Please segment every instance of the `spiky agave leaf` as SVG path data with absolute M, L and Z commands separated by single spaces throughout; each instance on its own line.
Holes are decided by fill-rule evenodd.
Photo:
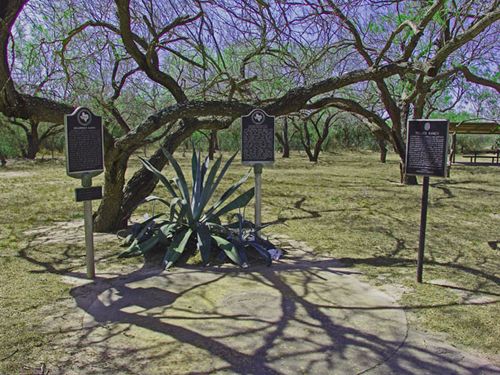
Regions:
M 197 247 L 200 252 L 202 258 L 203 264 L 207 264 L 210 259 L 210 256 L 212 244 L 212 239 L 209 228 L 203 223 L 198 223 L 196 230 L 197 238 Z
M 191 206 L 191 210 L 194 211 L 198 192 L 200 188 L 201 182 L 201 172 L 200 153 L 197 154 L 193 146 L 193 152 L 191 164 L 192 172 L 192 181 Z
M 244 263 L 240 257 L 236 248 L 232 243 L 225 239 L 221 237 L 212 235 L 212 237 L 216 242 L 217 244 L 232 261 L 242 267 L 246 267 L 247 265 L 248 264 Z
M 205 183 L 205 176 L 208 169 L 209 164 L 210 160 L 207 155 L 204 161 L 201 165 L 198 172 L 197 176 L 196 185 L 196 189 L 193 188 L 192 204 L 193 214 L 194 220 L 199 220 L 199 214 L 201 211 L 200 207 L 203 205 L 203 194 L 207 189 Z M 195 182 L 193 179 L 193 187 L 195 186 Z
M 267 267 L 268 265 L 269 267 L 272 263 L 272 259 L 269 253 L 265 247 L 259 244 L 255 241 L 250 241 L 252 242 L 246 242 L 251 246 L 265 259 Z
M 157 169 L 147 160 L 141 157 L 139 157 L 139 158 L 145 167 L 147 169 L 155 175 L 163 184 L 166 187 L 169 192 L 173 197 L 177 197 L 178 196 L 174 188 L 168 179 Z
M 119 258 L 136 256 L 137 255 L 144 254 L 154 248 L 158 243 L 160 238 L 157 234 L 144 241 L 139 243 L 137 240 L 133 242 L 131 246 L 125 251 L 118 255 Z
M 211 220 L 215 217 L 218 218 L 227 213 L 236 209 L 242 208 L 248 204 L 254 195 L 254 188 L 252 188 L 247 191 L 236 198 L 232 201 L 227 204 L 216 212 L 208 216 L 206 220 Z
M 190 202 L 190 197 L 187 182 L 181 167 L 175 159 L 166 149 L 162 148 L 162 151 L 166 157 L 169 161 L 175 172 L 177 177 L 176 183 L 179 188 L 184 199 L 188 202 Z
M 211 168 L 207 176 L 202 192 L 200 199 L 200 204 L 193 213 L 194 219 L 199 220 L 206 206 L 211 198 L 214 191 L 215 191 L 214 187 L 214 183 L 217 172 L 219 170 L 222 160 L 222 156 L 220 156 L 215 162 Z M 208 169 L 208 163 L 207 166 Z
M 250 176 L 250 171 L 238 181 L 232 185 L 226 190 L 215 204 L 213 204 L 211 208 L 209 208 L 202 219 L 206 219 L 212 216 L 213 216 L 213 214 L 233 193 L 247 181 L 249 176 Z
M 170 207 L 170 203 L 166 200 L 160 197 L 152 195 L 150 195 L 145 198 L 143 202 L 153 202 L 158 201 L 164 204 L 169 207 Z
M 192 233 L 192 229 L 188 228 L 181 231 L 176 234 L 173 239 L 169 247 L 168 248 L 164 258 L 163 263 L 166 269 L 170 268 L 177 260 L 184 251 Z
M 225 174 L 232 163 L 232 162 L 238 153 L 239 152 L 236 152 L 227 160 L 225 164 L 217 178 L 211 189 L 210 194 L 211 196 L 214 193 L 221 181 L 225 175 Z

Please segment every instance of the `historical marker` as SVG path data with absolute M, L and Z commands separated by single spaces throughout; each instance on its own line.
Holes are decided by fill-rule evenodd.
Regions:
M 87 275 L 89 279 L 95 278 L 95 270 L 93 236 L 92 200 L 102 198 L 102 187 L 92 187 L 92 177 L 102 173 L 104 169 L 104 159 L 103 136 L 102 118 L 93 114 L 88 108 L 82 107 L 78 107 L 73 113 L 64 117 L 66 145 L 66 167 L 68 176 L 81 179 L 82 187 L 75 189 L 75 193 L 76 201 L 83 201 L 84 211 L 84 218 L 86 253 Z
M 418 119 L 418 120 L 408 120 L 407 139 L 406 162 L 406 174 L 411 175 L 434 176 L 445 177 L 447 169 L 448 141 L 448 130 L 449 124 L 448 120 Z
M 275 151 L 274 139 L 275 135 L 274 128 L 274 116 L 269 116 L 266 112 L 261 109 L 255 109 L 246 116 L 242 116 L 241 120 L 242 122 L 241 140 L 242 144 L 241 152 L 242 162 L 245 165 L 254 165 L 255 191 L 255 221 L 256 233 L 258 236 L 261 226 L 261 213 L 262 191 L 262 177 L 263 165 L 273 164 Z
M 94 176 L 103 172 L 104 166 L 103 139 L 103 130 L 101 117 L 93 115 L 89 109 L 83 107 L 79 107 L 70 115 L 65 116 L 66 154 L 66 160 L 67 174 L 72 177 L 81 178 L 83 174 Z
M 246 165 L 265 164 L 270 164 L 274 163 L 274 155 L 275 151 L 274 138 L 274 116 L 270 116 L 260 109 L 255 109 L 248 115 L 242 117 L 242 130 L 241 134 L 242 150 L 242 163 Z
M 448 141 L 448 136 L 449 124 L 448 120 L 422 119 L 408 120 L 407 133 L 406 164 L 406 173 L 410 175 L 419 175 L 424 176 L 423 182 L 421 206 L 421 218 L 419 240 L 419 245 L 417 257 L 417 271 L 416 276 L 417 282 L 422 283 L 425 244 L 426 224 L 430 176 L 447 177 Z

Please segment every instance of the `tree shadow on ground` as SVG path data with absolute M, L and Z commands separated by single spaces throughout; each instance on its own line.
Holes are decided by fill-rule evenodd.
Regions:
M 150 287 L 137 289 L 131 286 L 149 278 L 162 278 L 168 282 L 164 285 L 176 284 L 175 278 L 189 278 L 204 271 L 187 267 L 180 272 L 166 273 L 156 270 L 139 270 L 128 275 L 109 279 L 98 279 L 95 283 L 74 288 L 71 292 L 78 306 L 91 316 L 98 325 L 88 328 L 85 337 L 80 339 L 82 345 L 93 336 L 93 330 L 114 325 L 141 328 L 182 344 L 182 348 L 193 347 L 204 352 L 203 358 L 194 359 L 204 361 L 211 357 L 213 364 L 207 369 L 202 365 L 199 372 L 191 367 L 184 373 L 197 374 L 210 374 L 215 372 L 243 374 L 283 374 L 301 372 L 306 373 L 337 373 L 351 370 L 356 373 L 360 373 L 389 360 L 392 373 L 407 373 L 409 368 L 432 369 L 432 373 L 446 373 L 457 371 L 465 373 L 474 372 L 474 368 L 466 364 L 450 363 L 446 356 L 421 347 L 409 348 L 419 354 L 413 356 L 403 355 L 396 360 L 398 350 L 404 345 L 406 337 L 405 327 L 392 327 L 400 330 L 399 334 L 380 335 L 370 329 L 359 329 L 351 323 L 350 317 L 364 314 L 376 324 L 391 325 L 391 318 L 378 313 L 389 310 L 400 311 L 404 308 L 395 304 L 348 304 L 333 300 L 327 296 L 317 295 L 318 291 L 312 286 L 316 283 L 328 284 L 332 277 L 342 278 L 354 273 L 339 267 L 339 262 L 331 260 L 321 260 L 286 264 L 278 264 L 270 268 L 260 267 L 249 272 L 233 268 L 210 269 L 205 272 L 210 274 L 181 290 Z M 200 299 L 207 298 L 202 291 L 208 286 L 215 287 L 225 279 L 231 279 L 233 283 L 245 283 L 251 280 L 275 291 L 277 309 L 268 317 L 246 311 L 244 306 L 234 312 L 215 305 L 202 311 L 194 311 L 187 306 L 175 304 L 185 296 L 197 290 L 201 291 Z M 122 357 L 113 355 L 112 330 L 100 334 L 103 350 L 95 357 L 96 367 L 101 360 L 117 361 L 123 371 Z M 166 352 L 156 358 L 148 357 L 144 364 L 134 363 L 146 370 L 151 360 L 166 360 L 171 352 Z M 302 286 L 298 289 L 290 285 L 287 274 L 302 278 Z M 112 290 L 119 297 L 115 300 L 102 300 L 102 295 Z M 440 308 L 451 304 L 419 306 L 413 308 Z M 289 330 L 311 329 L 308 335 L 296 331 L 294 336 Z M 254 299 L 262 296 L 250 294 L 251 303 L 259 303 Z M 221 332 L 213 326 L 226 327 Z M 334 310 L 341 311 L 340 315 L 332 314 Z M 238 345 L 248 339 L 248 345 Z M 125 351 L 128 355 L 131 348 L 127 347 Z M 189 321 L 201 321 L 193 325 Z M 320 331 L 324 338 L 319 339 Z
M 361 258 L 340 258 L 339 261 L 349 266 L 366 265 L 377 267 L 399 266 L 400 267 L 412 267 L 416 265 L 416 260 L 414 259 L 397 257 L 381 256 L 375 256 L 377 257 Z M 500 277 L 493 275 L 481 270 L 459 264 L 448 262 L 440 262 L 435 260 L 425 259 L 425 264 L 455 269 L 486 279 L 500 285 Z
M 406 342 L 405 310 L 409 309 L 384 298 L 370 302 L 358 299 L 347 286 L 357 272 L 347 268 L 357 264 L 410 266 L 414 264 L 414 259 L 381 257 L 362 259 L 304 259 L 303 255 L 290 252 L 287 260 L 269 267 L 255 267 L 248 271 L 231 267 L 213 268 L 185 267 L 169 273 L 159 269 L 143 268 L 124 275 L 110 275 L 96 278 L 94 282 L 74 287 L 70 293 L 79 309 L 86 314 L 84 324 L 67 331 L 73 338 L 71 346 L 88 354 L 84 361 L 77 362 L 72 356 L 57 367 L 96 373 L 149 373 L 152 366 L 165 367 L 165 373 L 207 374 L 216 373 L 247 374 L 332 373 L 364 373 L 382 363 L 389 367 L 392 374 L 412 373 L 416 369 L 425 369 L 431 373 L 496 373 L 486 368 L 479 369 L 472 363 L 454 362 L 444 353 Z M 69 251 L 54 263 L 40 260 L 26 248 L 20 252 L 20 257 L 50 273 L 84 279 L 85 275 L 63 265 L 75 254 Z M 243 289 L 249 298 L 239 294 L 237 300 L 223 300 L 217 305 L 206 289 L 233 286 L 236 290 L 250 283 L 250 289 Z M 437 265 L 456 267 L 498 283 L 498 278 L 473 269 L 464 269 L 458 265 L 433 263 Z M 465 303 L 414 306 L 410 309 L 438 308 Z M 189 294 L 194 294 L 199 308 L 183 302 Z M 371 319 L 373 326 L 360 325 L 359 319 Z M 380 335 L 376 326 L 390 327 L 389 331 Z M 149 333 L 143 341 L 138 338 L 138 330 Z M 265 293 L 256 293 L 251 285 L 266 289 Z M 258 305 L 260 299 L 264 299 L 264 305 Z M 259 312 L 260 307 L 270 315 Z M 491 301 L 475 304 L 499 303 Z M 175 361 L 180 362 L 176 371 Z

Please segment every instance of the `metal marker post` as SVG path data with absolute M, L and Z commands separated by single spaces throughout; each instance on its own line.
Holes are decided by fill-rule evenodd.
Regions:
M 86 253 L 86 257 L 87 277 L 92 280 L 95 276 L 94 248 L 93 239 L 93 230 L 92 207 L 92 200 L 86 200 L 83 202 L 84 210 L 84 225 L 85 233 Z M 82 177 L 82 187 L 87 188 L 92 187 L 92 177 L 88 174 L 84 174 Z
M 417 262 L 417 282 L 422 283 L 423 266 L 424 258 L 425 243 L 426 225 L 427 211 L 428 203 L 429 181 L 430 180 L 429 176 L 424 176 L 423 183 L 423 187 L 421 209 L 421 218 L 420 229 L 419 244 Z
M 261 225 L 261 209 L 262 187 L 262 178 L 263 164 L 254 164 L 255 186 L 255 225 L 258 229 L 256 232 L 256 236 L 259 236 L 259 233 Z

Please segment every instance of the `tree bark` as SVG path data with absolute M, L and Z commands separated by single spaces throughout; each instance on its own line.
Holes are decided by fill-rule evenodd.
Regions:
M 124 190 L 123 198 L 119 212 L 119 216 L 123 228 L 126 226 L 129 219 L 133 212 L 144 200 L 148 196 L 154 191 L 158 181 L 152 173 L 142 166 L 132 177 L 128 182 Z M 161 170 L 167 165 L 168 161 L 162 149 L 163 148 L 172 155 L 182 142 L 192 134 L 192 132 L 176 132 L 170 136 L 166 137 L 161 146 L 148 160 L 156 169 Z
M 381 163 L 386 163 L 387 155 L 388 150 L 387 149 L 385 141 L 386 140 L 380 139 L 379 138 L 378 143 L 380 150 L 380 159 Z
M 283 138 L 282 148 L 283 146 L 282 157 L 285 158 L 289 158 L 290 156 L 290 151 L 289 132 L 289 128 L 288 121 L 287 117 L 285 117 L 283 127 L 282 140 Z
M 288 125 L 288 121 L 286 117 L 285 118 L 283 125 L 283 131 L 280 133 L 279 131 L 275 133 L 276 138 L 281 147 L 282 157 L 285 158 L 289 158 L 290 156 L 290 147 L 289 138 Z
M 103 197 L 97 211 L 94 216 L 94 230 L 97 232 L 111 232 L 125 227 L 127 223 L 120 213 L 124 195 L 123 188 L 125 184 L 125 173 L 130 155 L 115 149 L 109 149 L 106 153 L 104 180 L 104 186 Z
M 209 141 L 209 145 L 208 154 L 210 160 L 212 160 L 214 159 L 215 153 L 219 149 L 217 133 L 217 130 L 212 130 L 210 133 Z
M 142 166 L 124 186 L 124 173 L 128 159 L 129 155 L 122 155 L 122 157 L 114 157 L 115 163 L 110 159 L 110 164 L 115 167 L 115 172 L 109 176 L 109 180 L 105 177 L 105 183 L 113 186 L 108 195 L 104 196 L 95 219 L 95 227 L 97 232 L 112 232 L 126 227 L 133 212 L 144 200 L 148 196 L 154 191 L 158 181 L 152 173 Z M 182 126 L 164 139 L 160 147 L 148 160 L 152 164 L 160 171 L 164 168 L 168 161 L 162 150 L 162 147 L 172 155 L 178 147 L 196 131 L 204 125 L 198 121 L 187 121 L 186 125 Z M 217 126 L 227 126 L 218 121 Z M 117 150 L 113 149 L 110 153 L 111 156 Z
M 30 128 L 29 133 L 28 131 L 26 135 L 27 137 L 27 148 L 25 156 L 27 159 L 34 160 L 40 149 L 40 140 L 38 130 L 38 125 L 39 123 L 32 121 L 30 121 Z
M 375 129 L 371 129 L 372 133 L 376 139 L 379 147 L 380 153 L 380 159 L 381 163 L 386 163 L 388 149 L 387 151 L 387 141 L 385 137 L 385 133 L 379 128 Z

